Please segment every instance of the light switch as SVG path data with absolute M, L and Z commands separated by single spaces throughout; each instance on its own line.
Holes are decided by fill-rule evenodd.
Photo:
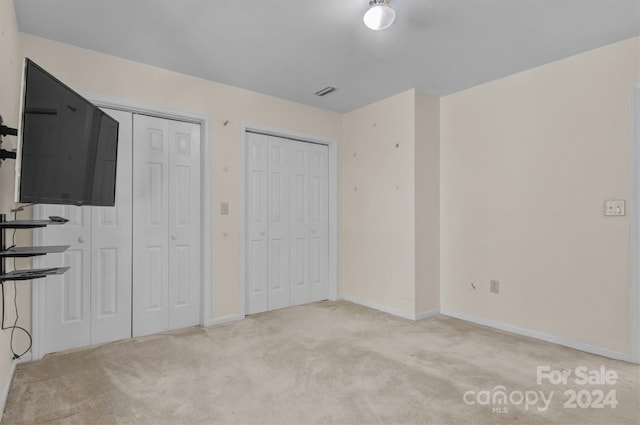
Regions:
M 605 216 L 625 216 L 625 200 L 606 200 L 605 203 Z
M 229 203 L 227 202 L 223 202 L 222 204 L 221 202 L 221 207 L 220 211 L 221 215 L 229 215 Z

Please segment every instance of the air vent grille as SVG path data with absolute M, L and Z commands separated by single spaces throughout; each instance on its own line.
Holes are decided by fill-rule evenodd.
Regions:
M 335 91 L 336 89 L 337 88 L 330 86 L 328 86 L 314 93 L 316 94 L 316 95 L 321 97 L 331 93 Z

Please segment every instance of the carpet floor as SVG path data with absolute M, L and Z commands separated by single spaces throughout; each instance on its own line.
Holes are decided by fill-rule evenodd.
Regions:
M 636 424 L 640 422 L 639 366 L 622 362 L 440 316 L 414 322 L 345 302 L 321 302 L 250 316 L 239 322 L 208 328 L 197 327 L 46 356 L 41 360 L 17 366 L 2 420 L 4 424 L 388 424 Z

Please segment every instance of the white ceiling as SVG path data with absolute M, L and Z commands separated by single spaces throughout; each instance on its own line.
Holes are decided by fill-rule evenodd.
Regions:
M 338 112 L 346 112 L 411 88 L 435 95 L 445 95 L 527 69 L 640 34 L 640 0 L 391 0 L 398 15 L 391 29 L 375 32 L 364 27 L 362 16 L 368 8 L 367 0 L 14 0 L 20 31 L 199 77 Z M 322 98 L 313 93 L 329 85 L 337 87 L 337 91 Z

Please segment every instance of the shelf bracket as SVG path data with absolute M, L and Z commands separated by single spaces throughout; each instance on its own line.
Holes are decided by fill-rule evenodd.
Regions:
M 14 128 L 8 127 L 4 125 L 0 125 L 0 135 L 3 136 L 17 136 L 18 132 L 16 128 Z
M 0 160 L 11 159 L 16 159 L 16 152 L 14 152 L 8 151 L 4 149 L 0 149 Z
M 17 136 L 18 132 L 17 129 L 8 127 L 3 124 L 3 120 L 0 114 L 0 143 L 1 141 L 1 137 L 9 135 L 10 136 Z M 6 159 L 16 159 L 16 152 L 8 151 L 4 149 L 0 149 L 0 161 L 4 161 Z
M 13 128 L 5 126 L 3 122 L 2 116 L 0 114 L 0 136 L 17 136 L 18 132 L 16 128 Z

